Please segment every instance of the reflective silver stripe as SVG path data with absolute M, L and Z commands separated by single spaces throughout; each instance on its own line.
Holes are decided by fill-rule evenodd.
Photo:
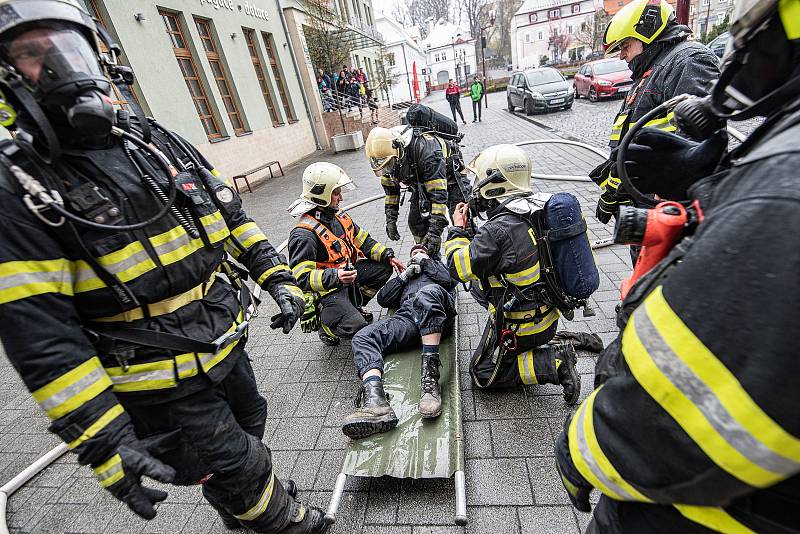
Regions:
M 103 261 L 102 257 L 98 259 L 99 263 L 111 274 L 117 275 L 148 260 L 149 256 L 146 250 L 140 250 L 132 255 L 115 263 L 107 263 Z M 98 277 L 90 266 L 76 270 L 75 283 L 80 283 Z
M 0 277 L 0 291 L 29 284 L 44 283 L 61 283 L 62 281 L 70 279 L 70 272 L 66 270 L 60 270 L 56 271 L 42 271 L 18 273 Z
M 101 484 L 123 470 L 123 465 L 121 459 L 110 467 L 104 471 L 96 474 L 97 479 L 99 480 Z
M 645 349 L 654 363 L 676 388 L 682 392 L 703 415 L 710 425 L 718 432 L 721 437 L 746 458 L 766 471 L 789 476 L 800 471 L 800 463 L 774 452 L 756 438 L 733 417 L 710 388 L 699 378 L 667 344 L 651 321 L 643 305 L 637 311 L 634 317 L 634 322 L 636 333 Z
M 254 520 L 264 513 L 267 509 L 273 493 L 274 485 L 274 474 L 271 474 L 270 479 L 260 497 L 257 503 L 244 513 L 239 515 L 234 515 L 237 519 L 245 521 L 250 521 Z
M 118 376 L 111 376 L 111 380 L 115 385 L 135 382 L 139 382 L 155 380 L 175 380 L 175 376 L 173 368 L 168 370 L 136 371 L 128 372 Z
M 505 276 L 508 281 L 516 285 L 526 285 L 535 281 L 540 277 L 540 265 L 538 262 L 532 267 L 516 273 L 507 273 Z M 528 272 L 531 268 L 533 271 Z
M 250 238 L 260 234 L 263 235 L 260 229 L 257 226 L 247 230 L 235 238 L 241 243 L 243 244 Z M 217 222 L 212 225 L 205 228 L 210 230 L 212 226 L 217 226 Z
M 186 245 L 191 244 L 192 239 L 181 227 L 181 233 L 175 239 L 159 245 L 154 248 L 158 255 L 162 256 L 178 249 Z
M 209 224 L 203 224 L 203 226 L 210 235 L 216 232 L 225 229 L 227 224 L 222 216 L 219 219 Z M 244 240 L 240 238 L 240 240 Z
M 532 367 L 529 363 L 532 363 L 532 351 L 527 351 L 517 356 L 520 360 L 521 365 L 517 365 L 523 370 L 523 382 L 526 384 L 536 384 L 535 373 Z
M 635 501 L 639 500 L 606 476 L 604 472 L 597 463 L 591 450 L 588 445 L 584 431 L 584 421 L 587 403 L 583 403 L 577 413 L 576 430 L 577 444 L 583 459 L 587 466 L 598 479 L 607 487 L 626 500 Z
M 86 375 L 72 384 L 66 387 L 49 397 L 38 402 L 43 409 L 48 412 L 76 396 L 96 383 L 102 380 L 106 377 L 105 371 L 101 368 L 95 368 Z

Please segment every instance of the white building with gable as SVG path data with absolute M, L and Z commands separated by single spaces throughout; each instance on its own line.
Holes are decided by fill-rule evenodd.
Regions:
M 427 58 L 427 63 L 430 68 L 430 83 L 434 86 L 445 86 L 451 77 L 462 87 L 469 85 L 468 81 L 476 74 L 478 74 L 475 49 L 475 39 L 470 36 L 469 32 L 446 20 L 441 19 L 434 23 L 431 19 L 429 23 L 427 37 L 420 43 Z
M 418 83 L 419 99 L 423 98 L 426 94 L 427 57 L 420 44 L 419 32 L 414 28 L 405 28 L 396 21 L 381 12 L 376 19 L 377 31 L 384 36 L 385 41 L 384 64 L 392 104 L 403 102 L 415 102 L 414 79 L 415 67 Z
M 584 42 L 587 31 L 591 27 L 596 9 L 601 8 L 603 3 L 596 0 L 526 0 L 512 18 L 511 31 L 511 42 L 512 62 L 515 69 L 525 69 L 539 66 L 541 57 L 546 56 L 549 61 L 558 62 L 582 58 L 592 51 L 590 45 Z M 550 45 L 553 34 L 561 35 L 566 44 L 561 46 L 563 52 L 559 54 L 557 48 Z

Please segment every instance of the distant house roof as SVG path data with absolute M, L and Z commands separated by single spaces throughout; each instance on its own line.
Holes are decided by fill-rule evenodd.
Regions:
M 383 35 L 386 42 L 386 46 L 392 46 L 397 44 L 404 43 L 422 53 L 421 47 L 411 34 L 412 30 L 418 32 L 417 28 L 405 28 L 395 20 L 383 14 L 379 14 L 375 20 L 378 31 Z
M 582 0 L 526 0 L 515 13 L 515 15 L 519 15 L 523 14 L 576 3 L 580 2 Z M 602 7 L 602 2 L 597 0 L 593 0 L 594 8 Z
M 469 32 L 457 25 L 443 19 L 439 19 L 436 23 L 425 39 L 420 44 L 423 49 L 432 48 L 436 48 L 446 46 L 453 44 L 465 43 L 473 40 Z

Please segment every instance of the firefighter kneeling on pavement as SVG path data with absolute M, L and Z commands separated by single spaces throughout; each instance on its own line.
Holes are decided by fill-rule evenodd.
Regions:
M 531 162 L 523 148 L 512 145 L 495 145 L 484 150 L 466 168 L 475 174 L 470 205 L 460 204 L 456 209 L 444 248 L 448 267 L 453 278 L 466 283 L 472 282 L 480 303 L 489 309 L 490 314 L 481 341 L 474 354 L 470 369 L 474 384 L 480 388 L 501 387 L 523 384 L 561 384 L 565 401 L 570 404 L 576 403 L 580 392 L 580 377 L 575 368 L 577 355 L 571 343 L 550 343 L 557 332 L 559 313 L 556 307 L 544 304 L 526 290 L 540 279 L 539 255 L 531 226 L 516 214 L 531 212 Z M 468 226 L 469 216 L 485 213 L 488 219 L 473 236 Z
M 707 98 L 690 100 L 674 112 L 698 132 L 698 142 L 648 127 L 635 134 L 624 158 L 632 184 L 640 192 L 681 203 L 697 223 L 685 226 L 651 270 L 638 278 L 623 301 L 617 319 L 622 332 L 598 358 L 594 391 L 569 419 L 555 446 L 560 475 L 576 509 L 591 512 L 589 493 L 595 487 L 601 494 L 586 533 L 800 533 L 800 390 L 797 383 L 800 376 L 798 302 L 800 298 L 800 188 L 800 0 L 739 0 L 733 8 L 729 41 L 720 78 Z M 726 135 L 722 119 L 737 121 L 759 116 L 767 117 L 742 143 L 727 153 L 716 138 Z M 639 228 L 650 234 L 664 232 L 655 217 Z M 676 180 L 672 169 L 681 168 L 683 180 Z M 639 217 L 652 217 L 656 212 L 641 210 Z M 657 209 L 664 215 L 675 203 Z
M 366 229 L 359 227 L 340 206 L 343 191 L 356 188 L 343 169 L 331 163 L 317 162 L 308 166 L 303 173 L 301 197 L 289 207 L 291 215 L 300 219 L 290 233 L 288 244 L 289 256 L 293 274 L 306 295 L 306 309 L 301 325 L 304 332 L 318 331 L 320 339 L 329 347 L 338 344 L 340 338 L 348 339 L 372 321 L 374 316 L 363 308 L 391 276 L 393 269 L 401 273 L 405 266 L 394 255 L 394 251 L 373 239 Z
M 396 313 L 386 319 L 365 327 L 354 336 L 352 344 L 355 365 L 362 383 L 355 412 L 345 417 L 342 430 L 349 438 L 358 439 L 390 430 L 398 424 L 398 418 L 390 405 L 383 387 L 384 355 L 409 349 L 422 343 L 420 400 L 417 408 L 423 420 L 438 417 L 442 410 L 441 392 L 439 383 L 440 371 L 439 345 L 443 334 L 451 328 L 456 315 L 454 290 L 456 283 L 440 260 L 429 257 L 423 244 L 412 246 L 410 261 L 406 269 L 386 284 L 377 295 L 378 303 L 385 308 L 397 309 Z
M 0 86 L 6 126 L 16 130 L 16 139 L 0 142 L 0 336 L 6 353 L 36 401 L 52 421 L 49 429 L 67 443 L 81 465 L 91 466 L 101 486 L 143 518 L 152 519 L 167 493 L 144 485 L 143 476 L 178 485 L 202 484 L 202 493 L 230 529 L 245 527 L 263 533 L 309 534 L 326 532 L 321 512 L 295 501 L 296 487 L 275 477 L 270 451 L 263 443 L 267 409 L 245 349 L 251 300 L 243 272 L 226 260 L 226 248 L 249 270 L 249 276 L 275 299 L 280 311 L 271 324 L 287 333 L 303 313 L 303 297 L 286 263 L 243 209 L 238 194 L 188 142 L 153 120 L 133 119 L 113 108 L 110 75 L 118 78 L 120 70 L 99 51 L 104 34 L 79 3 L 70 0 L 0 0 Z

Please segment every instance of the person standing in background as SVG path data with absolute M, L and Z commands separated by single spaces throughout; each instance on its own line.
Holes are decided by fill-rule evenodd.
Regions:
M 472 84 L 470 88 L 470 95 L 472 102 L 473 122 L 481 122 L 481 104 L 484 93 L 484 87 L 478 76 L 475 76 Z
M 456 113 L 460 116 L 463 124 L 466 124 L 460 104 L 460 87 L 451 79 L 449 79 L 445 94 L 450 107 L 454 122 L 457 122 Z

